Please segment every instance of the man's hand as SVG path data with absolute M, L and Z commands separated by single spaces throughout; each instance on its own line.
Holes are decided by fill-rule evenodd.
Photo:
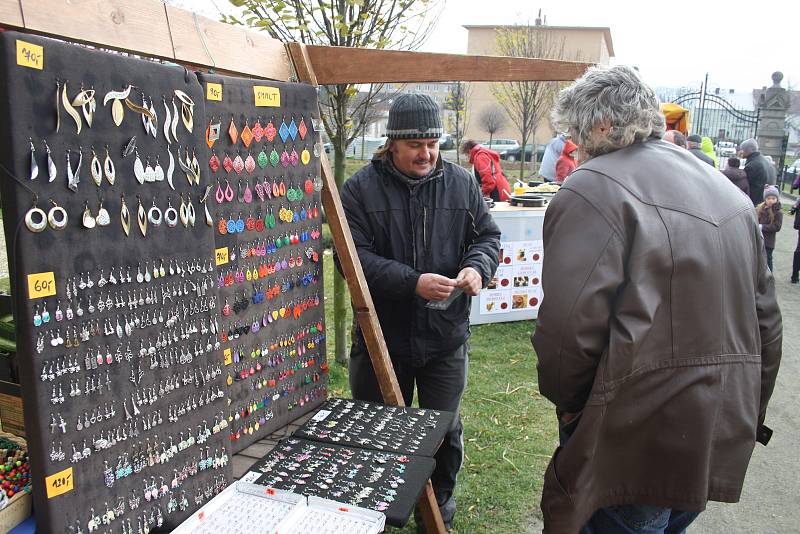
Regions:
M 456 285 L 456 280 L 434 273 L 424 273 L 419 278 L 416 287 L 416 292 L 422 299 L 437 301 L 445 300 L 452 293 L 453 289 Z
M 482 288 L 482 279 L 477 270 L 471 267 L 465 267 L 460 271 L 458 276 L 455 281 L 457 286 L 463 289 L 464 293 L 470 296 L 476 296 Z

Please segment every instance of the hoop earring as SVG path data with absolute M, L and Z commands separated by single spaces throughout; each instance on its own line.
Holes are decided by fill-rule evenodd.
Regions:
M 153 200 L 153 205 L 148 211 L 148 219 L 150 223 L 154 226 L 158 227 L 162 223 L 163 217 L 162 211 L 157 207 L 155 201 L 155 197 Z
M 168 207 L 164 213 L 164 220 L 166 225 L 171 228 L 177 226 L 178 222 L 178 213 L 176 209 L 171 206 L 171 201 L 168 197 Z
M 49 210 L 47 219 L 51 227 L 55 230 L 60 230 L 66 227 L 68 220 L 68 216 L 66 210 L 57 204 L 54 200 L 50 199 L 50 201 L 54 206 Z
M 44 230 L 47 225 L 47 216 L 43 210 L 37 207 L 35 201 L 33 205 L 28 211 L 25 216 L 25 222 L 26 226 L 31 232 L 38 233 Z M 34 220 L 34 216 L 38 217 L 39 221 L 37 222 Z

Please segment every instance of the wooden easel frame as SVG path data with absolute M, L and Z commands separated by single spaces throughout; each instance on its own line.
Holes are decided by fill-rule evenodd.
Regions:
M 579 77 L 591 64 L 552 60 L 313 46 L 296 43 L 283 44 L 260 33 L 210 20 L 154 0 L 0 0 L 0 26 L 61 39 L 175 62 L 193 69 L 214 69 L 217 73 L 284 81 L 291 79 L 290 63 L 300 80 L 316 86 L 336 84 L 441 81 L 568 81 Z M 324 152 L 321 156 L 323 187 L 322 199 L 334 242 L 385 403 L 402 407 L 404 402 L 352 237 L 328 160 Z M 443 534 L 446 530 L 429 480 L 419 503 L 427 532 Z

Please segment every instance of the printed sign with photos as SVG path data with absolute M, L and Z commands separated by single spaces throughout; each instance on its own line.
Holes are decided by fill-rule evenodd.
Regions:
M 539 241 L 501 241 L 500 260 L 499 267 L 487 287 L 480 294 L 480 314 L 498 314 L 539 308 L 542 299 L 541 278 L 541 264 L 543 257 L 543 242 Z

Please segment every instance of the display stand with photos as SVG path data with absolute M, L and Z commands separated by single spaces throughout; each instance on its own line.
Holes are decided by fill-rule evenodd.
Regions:
M 244 146 L 241 133 L 268 119 L 253 93 L 253 107 L 225 99 L 225 79 L 200 81 L 193 71 L 198 66 L 237 76 L 288 80 L 290 63 L 299 79 L 309 84 L 476 79 L 480 64 L 502 65 L 491 74 L 497 80 L 568 80 L 584 71 L 586 64 L 516 58 L 492 58 L 284 45 L 261 34 L 203 19 L 156 1 L 96 2 L 91 13 L 84 6 L 65 2 L 1 0 L 0 25 L 28 33 L 3 32 L 0 112 L 8 134 L 1 148 L 3 212 L 15 300 L 14 307 L 37 522 L 43 532 L 133 532 L 172 528 L 231 484 L 230 452 L 270 430 L 270 421 L 310 409 L 325 399 L 324 362 L 309 351 L 324 355 L 324 325 L 313 278 L 320 265 L 297 266 L 297 254 L 307 250 L 302 209 L 317 201 L 321 177 L 323 205 L 386 403 L 403 403 L 325 154 L 319 150 L 313 103 L 296 101 L 297 109 L 274 110 L 273 127 L 287 126 L 292 141 L 257 149 Z M 429 482 L 419 503 L 428 531 L 444 532 Z M 190 65 L 190 69 L 67 44 L 65 39 Z M 271 279 L 269 254 L 281 259 L 280 297 L 261 278 L 264 264 Z M 247 202 L 247 185 L 258 197 L 257 185 L 278 186 L 278 196 L 263 200 Z M 321 169 L 308 194 L 303 166 Z M 299 135 L 302 118 L 315 144 L 294 138 L 293 121 Z M 229 150 L 230 170 L 223 156 L 215 170 L 213 137 L 219 151 Z M 263 221 L 265 238 L 247 236 L 260 227 L 256 219 Z M 238 302 L 240 313 L 224 314 L 225 296 L 231 308 Z M 277 173 L 259 165 L 262 150 Z M 241 79 L 241 88 L 271 84 Z M 284 360 L 270 367 L 268 357 L 281 354 Z M 296 85 L 289 85 L 282 97 L 287 103 Z M 271 163 L 274 148 L 283 172 Z M 240 138 L 234 141 L 229 130 L 232 121 Z M 237 283 L 251 302 L 243 309 L 243 299 Z M 254 306 L 260 306 L 257 333 Z M 286 227 L 279 229 L 283 207 Z M 32 33 L 60 38 L 54 42 Z

